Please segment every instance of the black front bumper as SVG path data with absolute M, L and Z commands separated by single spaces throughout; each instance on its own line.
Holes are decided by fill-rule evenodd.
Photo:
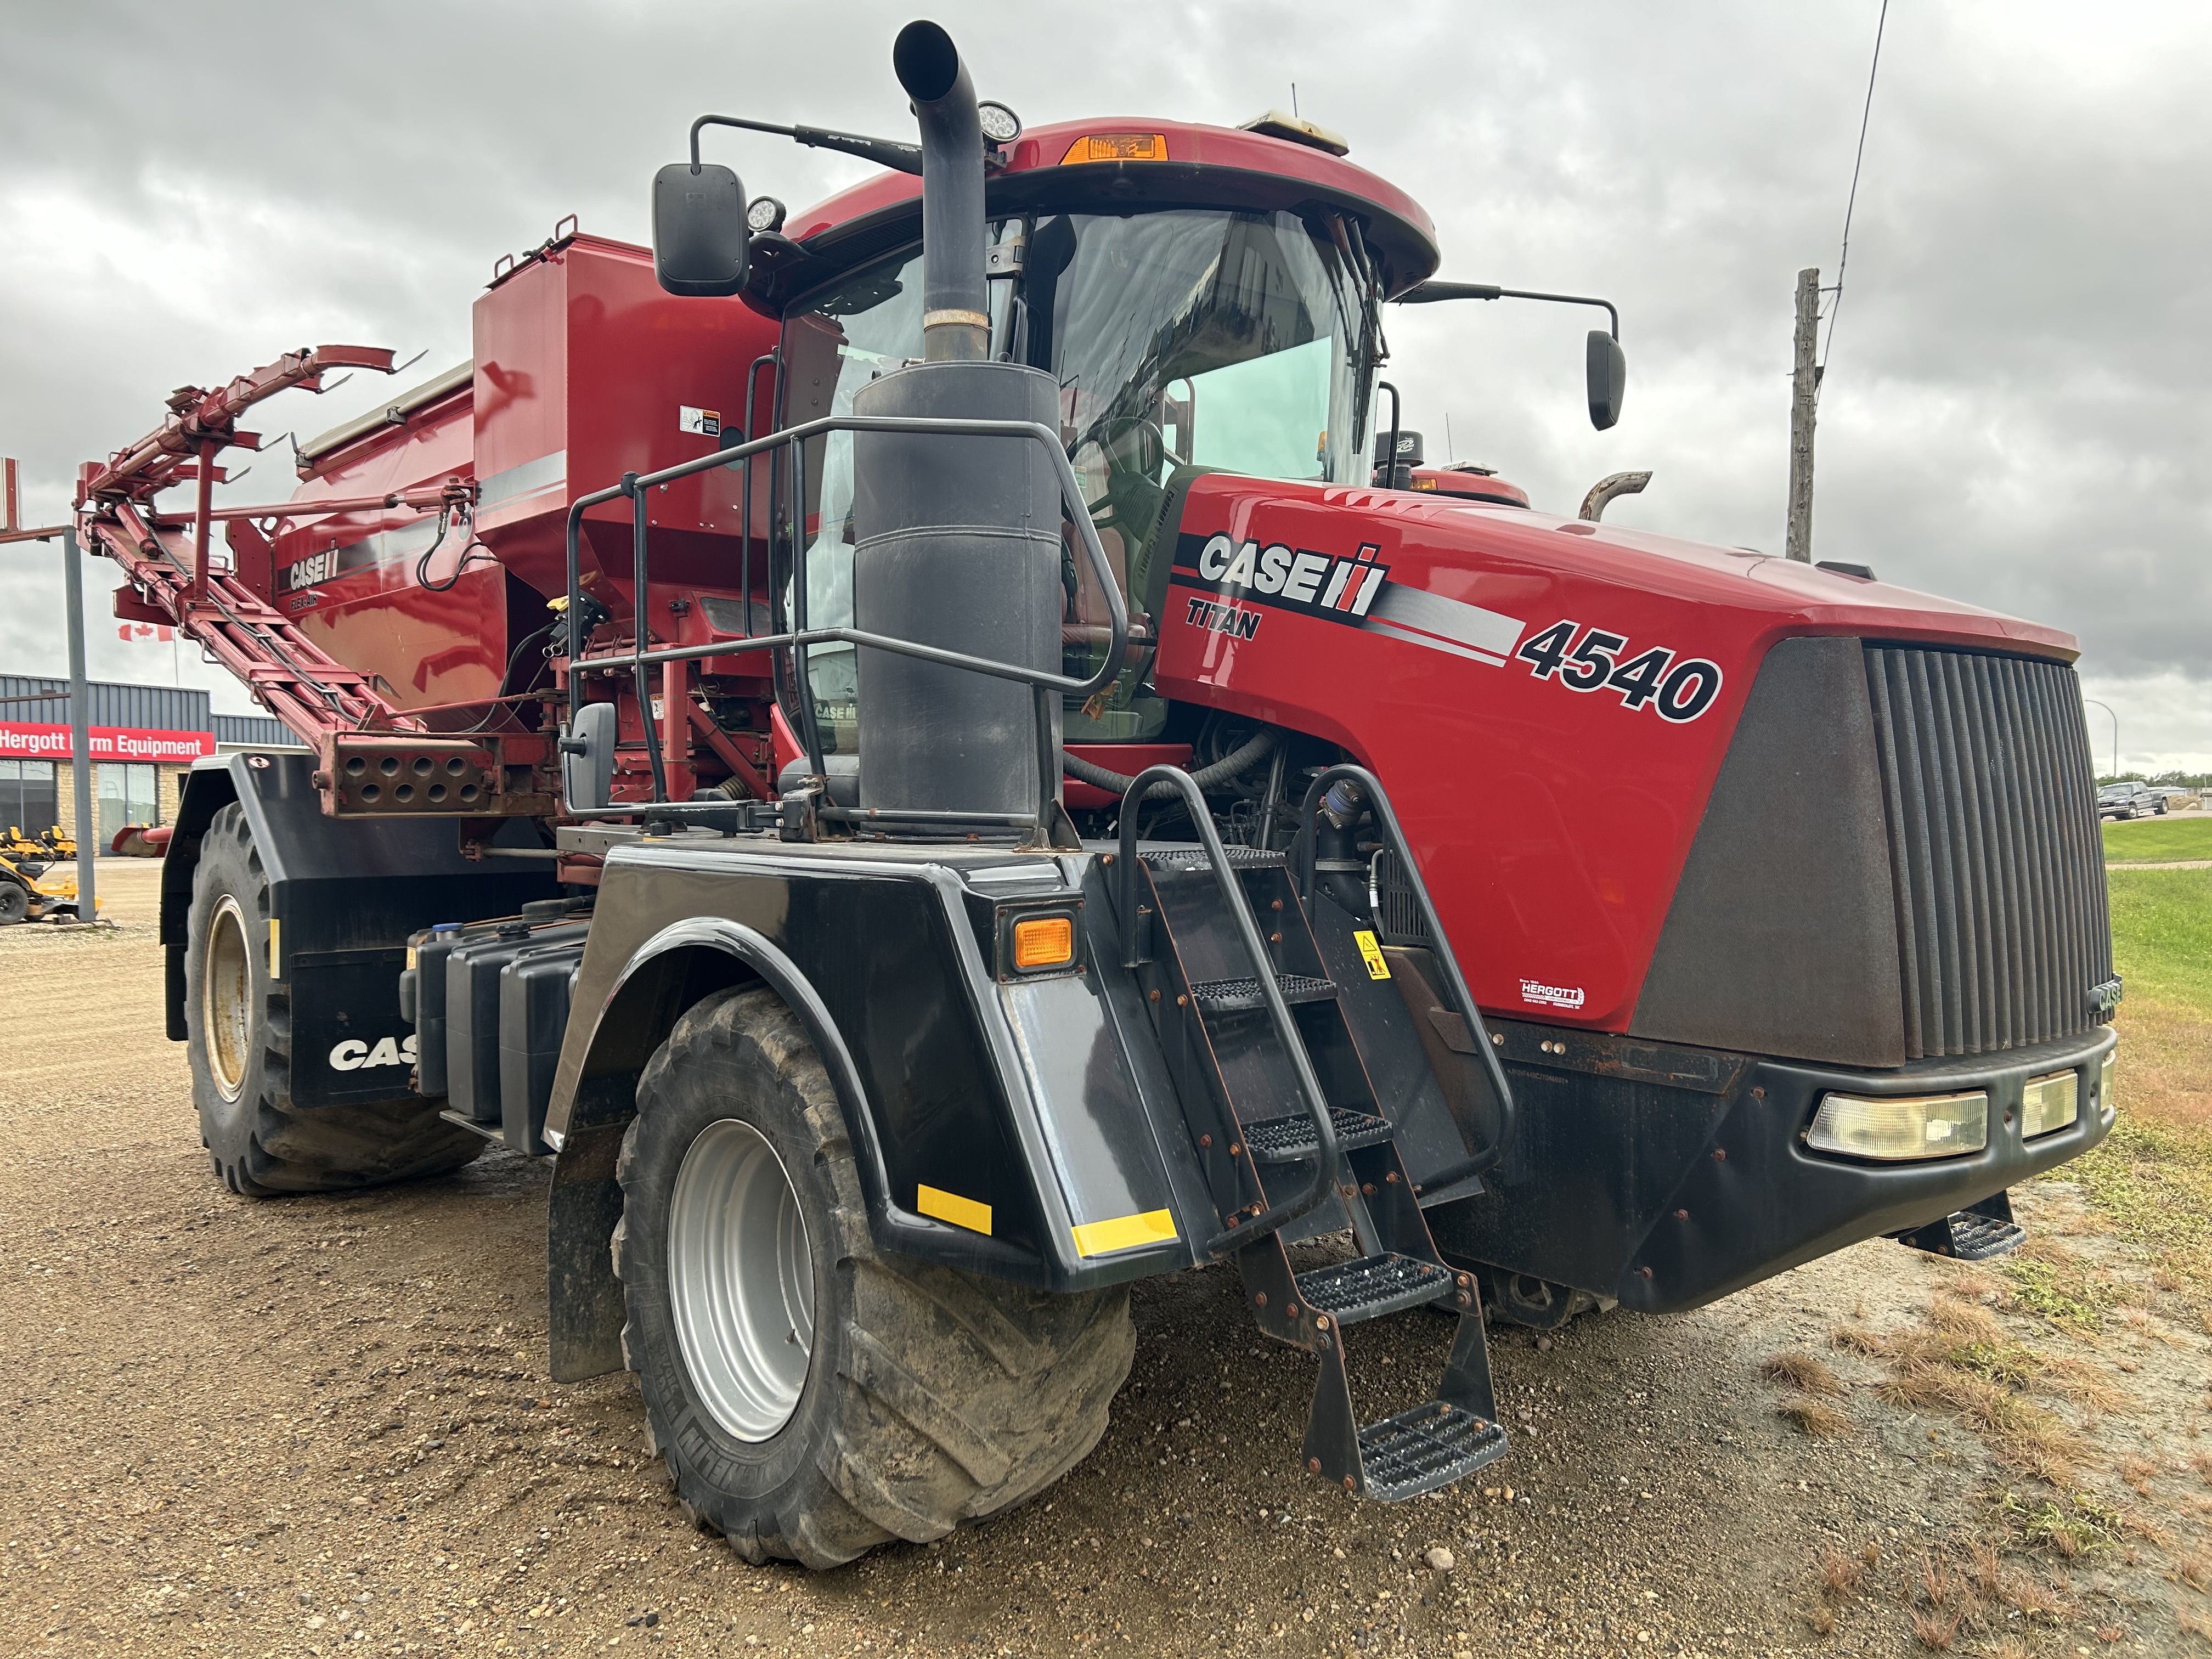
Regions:
M 1514 1146 L 1482 1195 L 1430 1211 L 1431 1225 L 1448 1261 L 1482 1263 L 1612 1297 L 1645 1312 L 1691 1309 L 1862 1239 L 1919 1227 L 2079 1155 L 2104 1138 L 2113 1119 L 2099 1086 L 2101 1060 L 2116 1041 L 2110 1028 L 1995 1057 L 1927 1061 L 1875 1073 L 1762 1058 L 1712 1055 L 1709 1067 L 1680 1064 L 1682 1051 L 1576 1036 L 1550 1064 L 1536 1064 L 1537 1040 L 1508 1025 L 1509 1071 L 1522 1120 Z M 1802 1138 L 1825 1093 L 1905 1097 L 1977 1090 L 1990 1094 L 1990 1144 L 1979 1153 L 1912 1164 L 1875 1164 L 1813 1152 Z M 2079 1072 L 2080 1115 L 2073 1126 L 2025 1142 L 2019 1133 L 2022 1089 L 2027 1081 L 2070 1067 Z

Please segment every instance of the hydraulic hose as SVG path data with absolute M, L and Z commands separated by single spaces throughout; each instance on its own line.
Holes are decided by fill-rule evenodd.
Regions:
M 1262 729 L 1230 755 L 1188 775 L 1201 791 L 1224 782 L 1246 770 L 1273 749 L 1279 735 L 1273 729 Z M 1125 795 L 1136 780 L 1120 775 L 1073 755 L 1062 752 L 1063 770 L 1068 777 L 1118 795 Z M 1156 799 L 1179 793 L 1177 784 L 1165 781 L 1152 784 L 1143 799 Z

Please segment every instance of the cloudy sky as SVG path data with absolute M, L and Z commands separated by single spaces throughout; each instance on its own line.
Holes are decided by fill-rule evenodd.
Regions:
M 915 3 L 296 4 L 187 9 L 0 0 L 9 93 L 0 114 L 0 448 L 23 459 L 27 515 L 58 518 L 76 465 L 147 430 L 171 386 L 214 383 L 307 343 L 386 343 L 438 369 L 467 355 L 470 303 L 498 255 L 536 244 L 568 211 L 588 230 L 642 241 L 651 171 L 680 155 L 688 119 L 707 109 L 904 136 L 888 46 Z M 1433 447 L 1496 466 L 1562 514 L 1603 473 L 1651 467 L 1650 490 L 1608 510 L 1620 522 L 1779 552 L 1784 537 L 1792 284 L 1802 265 L 1832 276 L 1880 0 L 1317 5 L 1188 0 L 1079 9 L 940 0 L 981 87 L 1032 122 L 1135 112 L 1231 124 L 1288 100 L 1349 137 L 1354 159 L 1410 188 L 1437 219 L 1449 277 L 1606 294 L 1620 301 L 1632 369 L 1626 416 L 1611 434 L 1591 433 L 1579 407 L 1581 313 L 1468 304 L 1394 313 L 1392 374 Z M 2118 710 L 2124 765 L 2212 769 L 2211 149 L 2203 112 L 2212 7 L 2116 0 L 2094 10 L 2032 0 L 1894 0 L 1820 413 L 1814 556 L 1870 563 L 1882 577 L 2069 628 L 2081 638 L 2086 690 Z M 0 548 L 0 672 L 61 672 L 58 555 Z M 865 165 L 757 137 L 710 139 L 748 184 L 798 205 L 860 177 Z M 251 708 L 225 675 L 97 627 L 95 675 L 210 685 L 221 708 Z M 323 399 L 288 393 L 256 424 L 309 434 L 385 398 L 388 383 L 360 380 Z M 271 456 L 231 499 L 285 494 L 289 469 Z M 2092 741 L 2106 753 L 2111 722 L 2092 709 Z

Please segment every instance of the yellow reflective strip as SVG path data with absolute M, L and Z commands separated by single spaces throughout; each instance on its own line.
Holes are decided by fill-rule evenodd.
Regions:
M 280 967 L 280 922 L 278 918 L 272 916 L 269 921 L 268 945 L 269 973 L 271 980 L 279 980 L 283 977 Z
M 1087 1257 L 1163 1241 L 1172 1241 L 1178 1237 L 1170 1210 L 1162 1210 L 1076 1225 L 1072 1230 L 1079 1252 Z
M 926 1185 L 917 1185 L 916 1210 L 923 1215 L 988 1236 L 992 1231 L 992 1210 L 991 1206 Z
M 1373 932 L 1356 929 L 1353 936 L 1365 963 L 1371 980 L 1384 980 L 1391 977 L 1391 969 Z

